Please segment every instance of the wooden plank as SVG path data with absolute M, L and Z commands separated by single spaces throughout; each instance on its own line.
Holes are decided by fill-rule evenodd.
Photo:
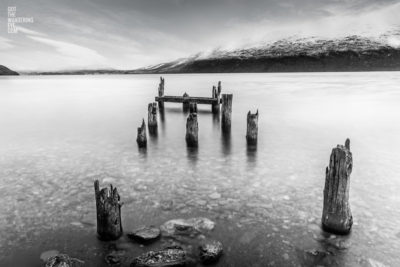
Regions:
M 155 97 L 155 101 L 172 102 L 176 103 L 191 102 L 199 104 L 212 104 L 218 101 L 218 99 L 217 98 L 203 97 L 191 97 L 173 96 L 164 96 L 160 97 Z M 221 99 L 220 102 L 221 103 L 222 103 Z

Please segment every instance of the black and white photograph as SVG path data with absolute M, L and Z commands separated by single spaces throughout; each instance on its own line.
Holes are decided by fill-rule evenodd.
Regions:
M 400 1 L 394 0 L 0 0 L 0 267 L 370 267 L 400 267 Z

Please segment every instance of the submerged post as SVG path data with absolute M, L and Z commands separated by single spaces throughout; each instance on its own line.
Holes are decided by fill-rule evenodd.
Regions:
M 183 111 L 186 112 L 189 110 L 189 104 L 190 104 L 188 99 L 186 99 L 190 96 L 185 92 L 183 95 Z
M 212 104 L 212 113 L 215 114 L 219 113 L 220 111 L 220 95 L 217 90 L 215 86 L 213 86 L 212 91 L 212 97 L 216 99 L 217 100 L 213 103 Z M 219 81 L 219 85 L 220 87 L 220 83 Z
M 251 114 L 250 110 L 247 115 L 247 131 L 246 136 L 247 144 L 250 145 L 255 145 L 257 144 L 258 134 L 258 109 L 257 112 L 255 114 Z
M 157 133 L 157 103 L 155 102 L 148 104 L 148 126 L 149 132 L 150 134 L 154 134 Z
M 136 140 L 139 147 L 140 148 L 146 147 L 147 143 L 146 131 L 146 127 L 144 119 L 143 118 L 141 127 L 138 127 L 137 132 L 137 138 Z
M 197 103 L 193 102 L 190 102 L 189 105 L 189 112 L 192 113 L 197 113 Z
M 165 81 L 163 77 L 160 77 L 160 83 L 158 89 L 158 96 L 160 97 L 164 96 L 164 83 Z M 165 108 L 164 107 L 164 102 L 162 101 L 158 101 L 159 107 L 161 109 Z
M 350 140 L 346 139 L 345 146 L 341 145 L 337 145 L 337 147 L 332 149 L 329 165 L 326 169 L 326 173 L 324 193 L 324 198 L 322 220 L 322 228 L 327 231 L 338 234 L 348 234 L 351 229 L 353 221 L 352 214 L 350 209 L 349 200 L 350 174 L 351 174 L 353 165 L 352 158 L 352 154 L 350 151 Z
M 186 142 L 188 147 L 197 147 L 198 145 L 198 126 L 197 113 L 190 113 L 188 116 L 186 126 Z
M 110 188 L 104 188 L 100 190 L 99 185 L 99 181 L 95 180 L 94 184 L 95 192 L 96 205 L 97 221 L 97 231 L 99 239 L 104 240 L 115 240 L 119 238 L 123 233 L 121 221 L 121 208 L 120 197 L 118 193 L 117 189 L 110 185 Z
M 231 94 L 222 94 L 222 130 L 225 131 L 225 132 L 230 130 L 231 126 L 232 106 L 232 101 L 233 95 Z

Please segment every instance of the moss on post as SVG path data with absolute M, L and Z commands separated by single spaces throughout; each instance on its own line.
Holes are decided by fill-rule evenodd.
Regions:
M 142 148 L 147 146 L 146 126 L 145 123 L 144 118 L 142 121 L 142 125 L 137 129 L 137 138 L 136 140 L 139 147 Z
M 217 90 L 215 86 L 213 86 L 212 91 L 212 98 L 214 98 L 217 100 L 213 103 L 212 104 L 212 113 L 214 114 L 218 114 L 220 111 L 220 94 Z M 220 83 L 219 81 L 219 85 L 220 87 Z
M 258 109 L 257 112 L 255 114 L 251 114 L 250 110 L 247 115 L 247 131 L 246 136 L 247 144 L 250 145 L 255 145 L 257 144 L 258 134 Z
M 350 140 L 347 138 L 345 145 L 346 146 L 340 145 L 333 149 L 330 158 L 329 167 L 326 168 L 326 172 L 324 194 L 323 212 L 322 217 L 322 226 L 324 230 L 337 234 L 348 234 L 352 228 L 353 219 L 349 203 L 350 174 L 351 174 L 353 165 L 352 154 L 350 151 Z
M 190 96 L 185 92 L 183 95 L 183 105 L 182 103 L 183 110 L 184 112 L 188 112 L 189 110 L 189 106 L 190 104 L 189 99 L 186 99 Z
M 197 147 L 198 145 L 198 126 L 197 113 L 190 113 L 187 119 L 186 128 L 186 138 L 185 136 L 186 142 L 188 147 Z
M 192 113 L 197 113 L 197 104 L 193 102 L 190 102 L 189 107 L 189 112 Z
M 164 89 L 165 81 L 163 77 L 160 77 L 160 81 L 158 89 L 158 96 L 160 97 L 164 96 Z M 164 107 L 164 103 L 163 101 L 159 101 L 158 104 L 160 109 L 163 109 Z
M 157 132 L 157 103 L 155 102 L 153 103 L 149 103 L 148 106 L 148 125 L 149 133 L 152 134 L 156 134 Z
M 225 133 L 226 132 L 230 131 L 231 127 L 232 109 L 232 103 L 233 95 L 231 94 L 222 94 L 222 119 L 221 117 L 222 123 L 221 122 L 222 129 Z
M 110 188 L 104 188 L 100 190 L 99 186 L 99 182 L 97 179 L 94 183 L 96 204 L 97 222 L 97 231 L 99 239 L 104 240 L 116 240 L 123 234 L 121 219 L 121 208 L 120 197 L 118 193 L 117 189 L 110 185 Z

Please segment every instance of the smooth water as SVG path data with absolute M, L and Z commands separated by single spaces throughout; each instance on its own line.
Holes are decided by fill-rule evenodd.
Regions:
M 224 246 L 224 254 L 217 266 L 400 266 L 400 163 L 400 72 L 372 72 L 366 73 L 229 74 L 166 75 L 165 95 L 172 95 L 211 96 L 211 87 L 221 80 L 223 93 L 233 93 L 233 121 L 231 136 L 221 135 L 219 118 L 212 115 L 210 105 L 199 105 L 199 146 L 197 150 L 187 149 L 185 141 L 185 126 L 187 114 L 182 113 L 182 104 L 166 103 L 164 117 L 159 119 L 158 137 L 148 137 L 148 150 L 139 150 L 135 141 L 137 128 L 147 115 L 147 107 L 157 93 L 158 75 L 9 77 L 0 77 L 0 266 L 41 266 L 40 254 L 44 251 L 55 249 L 85 261 L 87 266 L 107 266 L 104 256 L 112 250 L 125 250 L 126 262 L 148 250 L 160 248 L 169 241 L 162 240 L 149 246 L 140 246 L 123 237 L 115 243 L 97 241 L 93 180 L 100 179 L 101 187 L 111 183 L 118 188 L 123 202 L 122 214 L 125 233 L 141 225 L 159 225 L 170 219 L 203 216 L 216 221 L 216 228 L 205 237 L 220 240 Z M 343 143 L 348 136 L 351 140 L 354 165 L 351 177 L 350 200 L 354 221 L 351 235 L 342 237 L 327 234 L 320 229 L 325 171 L 332 148 Z M 259 110 L 259 142 L 256 150 L 245 148 L 246 113 Z

